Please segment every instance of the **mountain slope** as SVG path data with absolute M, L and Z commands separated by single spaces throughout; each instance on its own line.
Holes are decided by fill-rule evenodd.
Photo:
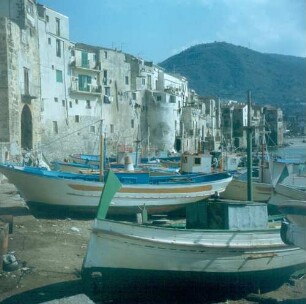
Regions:
M 247 90 L 251 90 L 252 94 L 252 98 L 255 102 L 280 106 L 290 103 L 300 103 L 306 101 L 306 88 L 305 84 L 306 74 L 306 59 L 299 57 L 271 54 L 266 54 L 254 51 L 247 48 L 221 42 L 196 45 L 176 55 L 171 57 L 159 64 L 162 67 L 171 73 L 178 73 L 186 77 L 189 82 L 189 87 L 195 90 L 200 95 L 207 96 L 211 95 L 241 101 L 246 101 Z

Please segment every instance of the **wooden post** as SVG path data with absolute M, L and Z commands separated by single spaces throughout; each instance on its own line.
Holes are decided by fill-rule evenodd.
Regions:
M 0 271 L 2 271 L 3 267 L 3 262 L 2 264 L 4 254 L 7 254 L 8 248 L 8 240 L 9 224 L 4 222 L 0 221 Z

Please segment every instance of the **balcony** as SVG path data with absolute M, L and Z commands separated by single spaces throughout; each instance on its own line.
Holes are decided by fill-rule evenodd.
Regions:
M 87 85 L 83 87 L 79 87 L 78 83 L 72 83 L 72 84 L 70 88 L 70 92 L 76 94 L 93 95 L 100 96 L 102 92 L 102 87 L 100 86 L 88 84 Z
M 71 57 L 70 64 L 71 68 L 82 70 L 91 71 L 98 71 L 101 69 L 101 65 L 99 61 L 96 62 L 89 60 L 86 62 L 79 62 L 74 58 L 76 57 Z

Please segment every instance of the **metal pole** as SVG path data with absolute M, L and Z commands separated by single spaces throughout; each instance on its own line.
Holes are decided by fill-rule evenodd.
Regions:
M 100 159 L 99 163 L 100 167 L 99 181 L 101 182 L 103 181 L 104 169 L 104 145 L 103 128 L 103 120 L 101 120 L 101 124 L 100 129 L 101 127 L 100 142 Z
M 253 197 L 252 180 L 252 136 L 251 117 L 251 93 L 252 92 L 248 91 L 248 112 L 247 131 L 247 197 L 248 201 L 253 201 Z
M 264 178 L 264 165 L 265 161 L 269 161 L 267 160 L 269 159 L 265 160 L 264 150 L 265 152 L 265 115 L 263 111 L 262 116 L 262 139 L 261 137 L 262 143 L 261 141 L 262 147 L 262 152 L 260 166 L 261 164 L 261 181 L 263 184 Z

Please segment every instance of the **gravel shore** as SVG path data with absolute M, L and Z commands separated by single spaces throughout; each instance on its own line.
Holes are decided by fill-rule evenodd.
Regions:
M 35 218 L 29 211 L 26 205 L 12 184 L 1 182 L 0 187 L 0 214 L 13 214 L 13 233 L 9 235 L 9 250 L 17 259 L 20 268 L 12 272 L 0 271 L 0 303 L 9 304 L 28 304 L 39 303 L 83 293 L 82 283 L 80 277 L 80 272 L 90 234 L 92 219 L 72 219 L 68 218 L 62 219 Z M 181 290 L 173 290 L 167 292 L 155 290 L 152 294 L 144 291 L 140 294 L 134 294 L 132 290 L 106 292 L 95 300 L 96 303 L 231 303 L 235 304 L 254 303 L 306 303 L 306 277 L 292 279 L 285 283 L 279 289 L 263 293 L 250 294 L 236 293 L 231 291 L 215 294 L 215 290 L 211 295 L 200 289 L 195 289 L 183 295 Z

